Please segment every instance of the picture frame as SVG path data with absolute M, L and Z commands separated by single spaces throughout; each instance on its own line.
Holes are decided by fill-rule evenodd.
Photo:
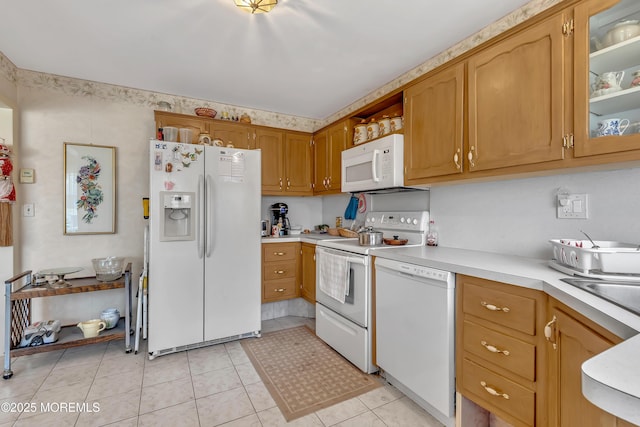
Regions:
M 83 144 L 64 142 L 64 235 L 115 234 L 116 230 L 116 147 L 88 144 Z

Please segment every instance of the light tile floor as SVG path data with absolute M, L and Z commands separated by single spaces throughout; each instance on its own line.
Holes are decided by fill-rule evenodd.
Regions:
M 20 357 L 12 362 L 13 377 L 0 383 L 0 426 L 172 426 L 222 426 L 231 427 L 260 426 L 340 426 L 349 427 L 372 426 L 414 426 L 441 427 L 440 423 L 388 383 L 377 389 L 288 423 L 284 419 L 238 341 L 163 356 L 148 360 L 144 341 L 138 354 L 124 354 L 122 340 L 105 343 Z M 263 322 L 263 333 L 305 324 L 314 327 L 314 319 L 285 317 Z

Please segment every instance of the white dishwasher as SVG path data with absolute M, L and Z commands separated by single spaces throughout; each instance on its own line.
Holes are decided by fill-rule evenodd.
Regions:
M 450 272 L 377 257 L 375 264 L 375 304 L 377 365 L 383 370 L 386 379 L 446 426 L 454 426 L 455 397 L 455 275 Z

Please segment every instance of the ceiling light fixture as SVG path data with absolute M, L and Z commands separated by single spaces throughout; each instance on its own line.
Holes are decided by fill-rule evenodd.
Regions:
M 277 5 L 278 1 L 276 0 L 234 0 L 236 6 L 247 12 L 253 13 L 265 13 L 270 11 Z

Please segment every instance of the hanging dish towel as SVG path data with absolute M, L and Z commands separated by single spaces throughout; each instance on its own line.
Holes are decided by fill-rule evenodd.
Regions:
M 358 205 L 358 198 L 354 195 L 356 194 L 352 194 L 349 202 L 347 207 L 345 211 L 344 218 L 348 220 L 353 220 L 355 219 L 357 215 Z
M 346 296 L 348 295 L 349 283 L 349 277 L 348 258 L 343 256 L 323 252 L 318 254 L 319 282 L 319 289 L 326 294 L 344 304 Z

